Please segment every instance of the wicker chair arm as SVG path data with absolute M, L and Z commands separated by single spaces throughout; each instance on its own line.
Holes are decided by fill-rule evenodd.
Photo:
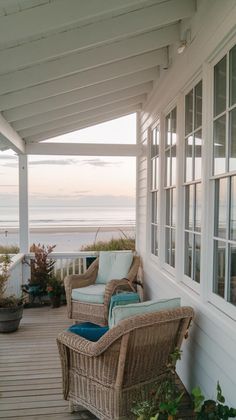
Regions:
M 84 274 L 80 275 L 74 274 L 66 276 L 64 280 L 65 289 L 67 304 L 67 309 L 69 318 L 73 317 L 72 316 L 72 311 L 71 298 L 72 290 L 75 288 L 85 287 L 94 284 L 95 282 L 98 270 L 98 259 L 96 259 L 87 270 Z
M 182 328 L 182 337 L 176 337 L 176 341 L 182 341 L 190 322 L 194 315 L 193 309 L 190 307 L 180 307 L 180 308 L 145 314 L 133 316 L 122 321 L 119 324 L 112 328 L 96 342 L 92 342 L 69 332 L 62 332 L 58 335 L 57 340 L 59 344 L 63 344 L 78 353 L 92 357 L 98 356 L 101 354 L 116 341 L 120 339 L 125 334 L 137 329 L 155 324 L 178 320 L 185 320 L 186 328 Z

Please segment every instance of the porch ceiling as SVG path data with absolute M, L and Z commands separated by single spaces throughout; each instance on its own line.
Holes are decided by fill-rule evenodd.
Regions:
M 39 142 L 53 137 L 138 111 L 146 100 L 158 79 L 163 68 L 167 68 L 169 63 L 169 47 L 180 41 L 182 24 L 193 15 L 195 2 L 191 0 L 14 0 L 0 0 L 0 148 L 5 149 L 9 143 L 5 139 L 10 140 L 18 151 L 22 151 L 25 143 Z

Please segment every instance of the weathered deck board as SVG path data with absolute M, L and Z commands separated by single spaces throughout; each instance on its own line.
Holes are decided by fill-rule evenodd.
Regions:
M 67 319 L 65 307 L 54 309 L 47 307 L 24 309 L 24 315 L 19 330 L 11 334 L 0 334 L 0 418 L 14 420 L 71 420 L 96 419 L 93 415 L 84 409 L 74 414 L 68 413 L 68 402 L 64 401 L 62 396 L 61 375 L 61 370 L 58 352 L 56 343 L 56 339 L 58 332 L 68 327 L 71 323 Z
M 72 323 L 67 320 L 65 307 L 54 309 L 47 307 L 24 309 L 24 315 L 19 330 L 11 334 L 0 334 L 0 418 L 14 420 L 78 420 L 95 419 L 94 415 L 81 408 L 81 411 L 71 414 L 68 411 L 68 402 L 64 401 L 62 396 L 61 375 L 61 367 L 56 342 L 56 338 L 59 332 L 67 327 Z M 192 418 L 187 394 L 183 400 L 183 409 L 181 413 L 181 418 L 188 420 Z

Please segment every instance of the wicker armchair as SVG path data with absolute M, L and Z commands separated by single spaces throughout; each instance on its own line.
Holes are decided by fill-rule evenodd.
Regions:
M 134 316 L 122 321 L 112 328 L 97 342 L 92 342 L 69 332 L 61 332 L 57 339 L 62 368 L 64 398 L 70 401 L 71 405 L 81 405 L 96 415 L 99 419 L 108 420 L 129 419 L 133 418 L 130 410 L 135 401 L 147 399 L 151 388 L 164 379 L 167 372 L 167 362 L 170 354 L 176 347 L 180 348 L 183 339 L 187 331 L 193 316 L 193 310 L 189 306 L 176 309 Z
M 108 282 L 105 288 L 104 303 L 101 304 L 84 302 L 72 299 L 72 290 L 76 288 L 81 288 L 95 284 L 98 271 L 99 261 L 99 257 L 95 260 L 84 274 L 80 275 L 70 275 L 66 277 L 64 281 L 67 303 L 67 307 L 68 317 L 80 322 L 89 321 L 101 325 L 107 325 L 108 321 L 109 304 L 110 302 L 111 296 L 119 290 L 133 291 L 137 289 L 136 281 L 140 265 L 140 257 L 134 255 L 133 261 L 126 279 L 117 280 L 115 279 Z

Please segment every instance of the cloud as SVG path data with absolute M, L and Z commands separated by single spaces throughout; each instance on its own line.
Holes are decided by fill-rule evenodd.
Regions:
M 15 155 L 1 155 L 0 153 L 0 160 L 17 160 L 17 156 Z
M 82 164 L 84 165 L 97 166 L 101 167 L 112 166 L 120 166 L 122 162 L 120 161 L 116 162 L 112 161 L 109 161 L 111 162 L 97 158 L 93 159 L 89 159 L 83 160 Z
M 61 159 L 57 160 L 53 159 L 47 159 L 35 161 L 31 161 L 29 162 L 29 166 L 34 165 L 57 165 L 62 166 L 76 164 L 77 162 L 77 160 L 76 159 L 68 158 L 66 159 Z

